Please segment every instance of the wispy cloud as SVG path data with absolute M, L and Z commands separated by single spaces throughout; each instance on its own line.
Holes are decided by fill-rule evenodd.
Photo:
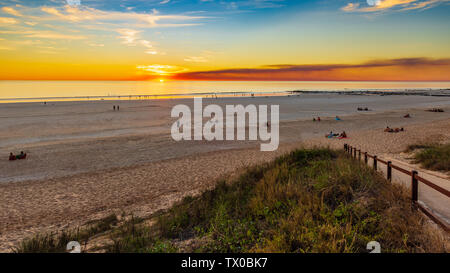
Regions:
M 1 10 L 5 13 L 19 17 L 23 16 L 22 15 L 22 14 L 13 8 L 11 7 L 2 7 L 3 8 Z
M 343 11 L 348 12 L 363 12 L 368 13 L 373 12 L 377 12 L 389 10 L 397 10 L 401 11 L 421 9 L 427 9 L 438 5 L 446 2 L 450 2 L 450 0 L 370 0 L 372 1 L 367 1 L 367 5 L 364 6 L 357 2 L 350 2 L 340 9 Z
M 206 57 L 202 56 L 190 56 L 192 57 L 188 57 L 183 60 L 187 62 L 204 63 L 209 62 L 209 61 Z
M 122 12 L 124 11 L 106 11 L 88 7 L 69 6 L 67 5 L 63 7 L 42 7 L 40 10 L 54 17 L 52 18 L 44 18 L 45 20 L 54 19 L 76 22 L 86 22 L 84 21 L 102 23 L 108 22 L 119 23 L 143 27 L 165 27 L 188 26 L 197 25 L 200 23 L 191 23 L 192 21 L 207 18 L 203 16 L 195 16 L 180 14 L 160 14 L 158 10 L 153 9 L 150 13 L 140 13 L 132 11 Z
M 117 29 L 116 31 L 122 36 L 118 36 L 118 38 L 122 40 L 122 43 L 128 46 L 141 46 L 145 48 L 145 53 L 147 54 L 154 55 L 158 54 L 158 52 L 153 46 L 152 42 L 140 38 L 139 33 L 141 33 L 141 31 L 133 29 Z
M 0 17 L 0 25 L 9 25 L 16 24 L 18 21 L 16 19 L 7 17 Z
M 87 37 L 82 35 L 77 35 L 63 34 L 50 31 L 28 30 L 0 30 L 0 34 L 2 34 L 23 35 L 25 37 L 33 38 L 54 39 L 75 40 L 80 40 L 87 39 Z
M 170 65 L 166 65 L 154 64 L 152 65 L 143 65 L 137 66 L 137 69 L 147 72 L 151 75 L 168 75 L 180 73 L 187 71 L 187 69 L 179 66 Z

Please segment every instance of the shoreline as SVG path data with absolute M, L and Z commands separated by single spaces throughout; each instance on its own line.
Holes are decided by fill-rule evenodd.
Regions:
M 329 94 L 348 95 L 368 95 L 391 96 L 420 96 L 443 97 L 450 97 L 450 88 L 415 88 L 407 89 L 401 88 L 399 89 L 371 89 L 349 90 L 291 90 L 269 91 L 234 91 L 212 92 L 186 93 L 164 94 L 135 94 L 113 95 L 83 96 L 61 97 L 38 97 L 16 98 L 0 98 L 0 103 L 23 103 L 62 102 L 88 102 L 111 101 L 143 101 L 175 99 L 190 99 L 197 96 L 208 98 L 208 96 L 217 96 L 220 98 L 235 98 L 236 96 L 247 97 L 261 97 L 265 96 L 278 97 L 295 96 L 301 94 L 320 94 L 325 95 Z

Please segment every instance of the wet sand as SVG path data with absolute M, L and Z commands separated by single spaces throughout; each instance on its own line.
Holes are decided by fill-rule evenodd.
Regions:
M 342 121 L 324 117 L 325 113 L 314 109 L 323 117 L 320 123 L 303 116 L 310 113 L 296 113 L 296 104 L 285 98 L 286 108 L 281 107 L 280 148 L 275 152 L 259 152 L 259 142 L 214 142 L 198 141 L 174 142 L 167 132 L 172 122 L 166 116 L 174 101 L 148 102 L 131 102 L 121 105 L 121 112 L 112 112 L 112 102 L 104 102 L 105 110 L 99 108 L 98 104 L 89 105 L 83 104 L 84 110 L 80 111 L 79 105 L 61 107 L 49 113 L 38 105 L 36 109 L 18 111 L 22 114 L 8 118 L 6 109 L 0 109 L 0 124 L 2 128 L 0 151 L 7 156 L 12 149 L 23 149 L 30 155 L 26 161 L 0 162 L 0 250 L 6 251 L 20 240 L 37 232 L 56 230 L 66 227 L 74 227 L 89 220 L 96 219 L 113 212 L 132 212 L 136 215 L 146 216 L 160 209 L 164 209 L 185 196 L 199 193 L 215 185 L 218 178 L 237 174 L 242 168 L 270 160 L 294 148 L 305 146 L 329 146 L 342 149 L 344 140 L 327 139 L 323 136 L 330 131 L 339 132 L 345 130 L 350 138 L 344 141 L 370 152 L 394 157 L 405 149 L 407 145 L 429 140 L 450 141 L 450 108 L 445 106 L 446 101 L 426 102 L 420 100 L 414 109 L 384 109 L 360 113 L 348 109 L 347 100 L 342 101 Z M 433 113 L 424 111 L 425 103 L 444 104 L 445 113 Z M 386 125 L 393 127 L 404 127 L 407 131 L 397 134 L 389 134 L 382 132 Z M 146 109 L 152 118 L 135 109 Z M 403 118 L 404 113 L 411 113 L 412 119 Z M 21 107 L 15 104 L 7 107 Z

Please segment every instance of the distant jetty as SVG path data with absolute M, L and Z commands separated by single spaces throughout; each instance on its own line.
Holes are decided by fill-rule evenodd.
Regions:
M 388 96 L 390 95 L 425 96 L 450 97 L 450 89 L 416 89 L 412 90 L 406 89 L 402 89 L 400 90 L 355 90 L 333 91 L 325 91 L 315 90 L 317 91 L 309 90 L 301 90 L 291 91 L 292 94 L 333 94 L 354 95 L 373 95 Z

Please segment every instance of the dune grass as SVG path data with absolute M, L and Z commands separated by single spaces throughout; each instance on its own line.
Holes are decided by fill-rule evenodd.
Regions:
M 441 242 L 425 231 L 423 218 L 410 208 L 410 200 L 401 187 L 391 184 L 371 169 L 342 153 L 324 149 L 315 150 L 297 150 L 268 164 L 252 168 L 235 181 L 222 181 L 212 190 L 208 191 L 197 197 L 188 197 L 160 216 L 152 227 L 137 227 L 145 232 L 126 233 L 124 239 L 117 238 L 115 251 L 138 252 L 157 249 L 161 251 L 216 252 L 238 253 L 247 252 L 295 252 L 299 253 L 322 252 L 367 252 L 366 248 L 368 241 L 379 241 L 383 252 L 407 252 L 444 251 Z M 182 246 L 184 242 L 191 242 L 189 247 Z
M 196 197 L 187 197 L 176 205 L 151 219 L 151 223 L 138 218 L 134 218 L 110 230 L 108 237 L 112 242 L 103 250 L 109 252 L 219 252 L 223 253 L 266 252 L 322 253 L 337 252 L 342 253 L 367 252 L 366 247 L 368 242 L 377 241 L 381 244 L 382 252 L 443 252 L 446 248 L 436 235 L 428 231 L 423 217 L 416 211 L 411 209 L 409 197 L 401 187 L 390 183 L 373 170 L 342 152 L 325 149 L 297 150 L 266 164 L 250 168 L 238 178 L 230 181 L 219 181 L 216 187 Z M 33 247 L 28 246 L 33 240 L 22 244 L 21 250 L 42 252 L 39 244 Z M 46 244 L 42 244 L 44 253 L 50 248 Z
M 438 145 L 438 144 L 432 145 L 419 145 L 419 147 L 411 147 L 411 149 L 422 149 L 413 155 L 416 163 L 420 163 L 423 167 L 431 170 L 444 171 L 450 171 L 450 144 L 444 144 Z
M 112 214 L 102 219 L 88 223 L 82 228 L 67 230 L 63 230 L 60 232 L 44 234 L 38 234 L 33 237 L 23 240 L 17 247 L 13 249 L 13 252 L 20 253 L 61 253 L 66 251 L 67 244 L 71 241 L 78 241 L 81 245 L 86 244 L 91 237 L 98 234 L 109 230 L 115 226 L 118 221 L 117 216 Z

